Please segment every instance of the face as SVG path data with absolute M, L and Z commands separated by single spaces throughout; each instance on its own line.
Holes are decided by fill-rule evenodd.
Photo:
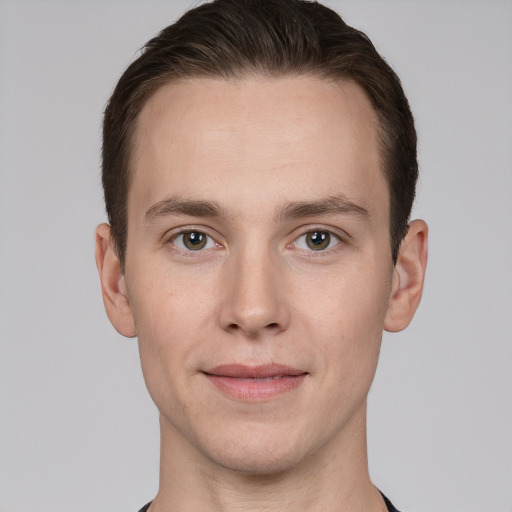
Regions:
M 395 282 L 389 239 L 389 200 L 376 134 L 376 115 L 362 89 L 351 83 L 336 83 L 306 77 L 271 80 L 254 78 L 242 81 L 203 79 L 168 84 L 157 91 L 141 112 L 136 130 L 133 159 L 134 177 L 128 197 L 128 232 L 125 275 L 122 286 L 139 341 L 142 366 L 148 389 L 159 410 L 164 436 L 187 446 L 192 455 L 226 468 L 263 473 L 286 469 L 323 451 L 352 442 L 364 423 L 366 397 L 375 372 L 382 334 Z

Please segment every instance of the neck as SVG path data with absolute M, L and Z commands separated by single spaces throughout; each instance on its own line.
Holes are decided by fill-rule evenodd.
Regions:
M 159 492 L 151 507 L 149 512 L 184 512 L 200 510 L 206 512 L 273 511 L 294 512 L 298 510 L 310 512 L 378 512 L 387 510 L 380 494 L 370 481 L 368 472 L 366 442 L 366 412 L 365 407 L 341 433 L 312 455 L 305 457 L 295 465 L 263 474 L 235 471 L 222 465 L 200 452 L 165 420 L 161 417 L 161 459 Z

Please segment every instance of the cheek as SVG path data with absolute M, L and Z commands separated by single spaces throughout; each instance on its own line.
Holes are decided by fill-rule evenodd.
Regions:
M 206 292 L 214 288 L 211 276 L 201 274 L 187 273 L 170 265 L 164 258 L 147 258 L 132 266 L 132 273 L 128 276 L 130 302 L 136 323 L 138 337 L 144 343 L 153 345 L 156 350 L 168 350 L 171 346 L 179 351 L 181 347 L 187 347 L 186 339 L 194 332 L 203 329 L 211 312 L 211 299 Z
M 169 403 L 170 394 L 174 394 L 173 390 L 181 389 L 179 383 L 193 373 L 193 366 L 190 360 L 197 346 L 202 344 L 208 331 L 207 325 L 211 316 L 208 300 L 197 292 L 198 288 L 204 288 L 204 283 L 193 282 L 189 279 L 179 280 L 173 272 L 149 272 L 145 270 L 157 267 L 149 264 L 133 268 L 132 279 L 128 277 L 130 301 L 135 320 L 142 368 L 147 387 L 152 397 L 157 404 L 164 401 Z
M 367 382 L 373 378 L 379 353 L 384 321 L 388 305 L 390 286 L 389 280 L 376 275 L 376 270 L 364 269 L 366 271 L 336 278 L 332 277 L 326 284 L 322 295 L 310 300 L 305 313 L 310 323 L 308 327 L 323 353 L 323 361 L 318 363 L 327 366 L 330 377 L 354 382 Z M 357 278 L 363 274 L 364 278 Z

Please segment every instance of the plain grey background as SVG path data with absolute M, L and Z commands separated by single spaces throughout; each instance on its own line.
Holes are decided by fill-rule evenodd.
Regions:
M 122 339 L 109 324 L 103 309 L 93 255 L 95 225 L 104 220 L 99 168 L 101 113 L 117 79 L 143 43 L 193 4 L 189 1 L 0 1 L 0 512 L 134 512 L 156 493 L 158 480 L 158 417 L 141 378 L 136 341 Z M 365 31 L 401 77 L 417 121 L 421 177 L 414 217 L 426 218 L 431 228 L 429 268 L 423 302 L 411 327 L 403 333 L 385 336 L 380 365 L 370 396 L 369 429 L 370 468 L 374 481 L 405 512 L 512 512 L 512 504 L 512 5 L 510 1 L 332 0 L 328 2 L 351 24 Z

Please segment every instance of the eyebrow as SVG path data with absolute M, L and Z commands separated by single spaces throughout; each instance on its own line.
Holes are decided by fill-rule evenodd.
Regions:
M 276 223 L 284 219 L 289 219 L 325 215 L 355 215 L 369 220 L 369 214 L 368 210 L 352 201 L 342 194 L 338 194 L 314 201 L 303 201 L 289 202 L 277 209 L 274 219 Z M 224 210 L 217 202 L 206 200 L 197 200 L 183 199 L 174 196 L 155 203 L 144 214 L 144 221 L 153 221 L 169 215 L 176 215 L 202 217 L 219 217 L 225 214 Z
M 328 215 L 353 215 L 361 217 L 367 221 L 370 216 L 367 209 L 350 200 L 344 194 L 337 194 L 323 199 L 312 201 L 307 201 L 291 202 L 287 203 L 276 212 L 276 222 L 288 218 L 297 218 L 313 216 Z
M 214 201 L 181 199 L 177 197 L 171 197 L 156 203 L 149 208 L 144 215 L 144 220 L 149 221 L 153 221 L 169 215 L 177 215 L 201 217 L 217 217 L 222 215 L 223 210 L 219 204 Z

